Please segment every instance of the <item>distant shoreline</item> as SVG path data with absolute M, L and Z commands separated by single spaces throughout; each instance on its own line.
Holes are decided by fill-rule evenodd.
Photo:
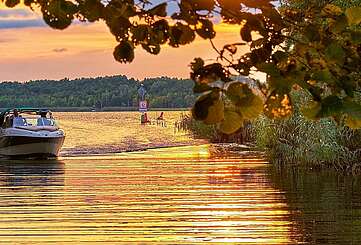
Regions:
M 94 108 L 88 107 L 49 107 L 50 110 L 54 112 L 92 112 Z M 124 111 L 125 112 L 134 111 L 138 111 L 138 107 L 104 107 L 100 110 L 95 110 L 95 112 L 120 112 Z M 150 108 L 149 111 L 188 111 L 191 109 L 189 108 Z M 0 108 L 0 111 L 2 111 L 9 108 Z M 47 108 L 48 107 L 43 107 L 45 108 Z M 42 107 L 38 107 L 41 108 L 43 108 Z

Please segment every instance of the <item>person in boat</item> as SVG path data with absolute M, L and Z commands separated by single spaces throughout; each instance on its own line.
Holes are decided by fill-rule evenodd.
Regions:
M 40 115 L 40 116 L 37 120 L 37 126 L 52 126 L 51 119 L 50 121 L 47 117 L 46 119 L 46 112 L 44 113 L 43 111 Z
M 24 118 L 20 115 L 18 117 L 14 117 L 14 121 L 13 122 L 14 126 L 28 126 L 26 119 Z
M 14 117 L 19 117 L 19 113 L 17 109 L 14 109 L 13 112 Z
M 26 119 L 22 117 L 19 113 L 17 109 L 14 109 L 13 114 L 13 122 L 12 122 L 14 126 L 26 126 L 28 125 Z

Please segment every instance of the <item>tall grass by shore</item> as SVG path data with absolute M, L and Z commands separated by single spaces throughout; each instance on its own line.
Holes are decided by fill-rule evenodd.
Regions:
M 341 171 L 350 172 L 361 172 L 361 130 L 354 130 L 347 127 L 341 121 L 338 125 L 333 119 L 323 119 L 316 121 L 306 119 L 300 112 L 300 107 L 306 103 L 309 99 L 305 93 L 301 91 L 293 91 L 292 96 L 295 105 L 293 114 L 290 118 L 282 120 L 272 120 L 262 116 L 253 122 L 253 136 L 257 147 L 264 150 L 271 162 L 282 165 L 299 165 L 314 168 L 319 168 L 330 167 Z
M 186 131 L 190 133 L 196 138 L 207 139 L 211 141 L 216 141 L 220 138 L 220 134 L 218 133 L 215 125 L 207 125 L 203 123 L 192 118 L 192 116 L 188 113 L 182 113 L 179 120 L 175 123 L 175 129 L 179 131 Z
M 255 121 L 253 125 L 253 133 L 257 147 L 264 150 L 271 162 L 282 165 L 301 165 L 313 168 L 332 167 L 338 170 L 350 172 L 360 171 L 361 165 L 361 130 L 353 130 L 346 127 L 338 125 L 330 119 L 323 119 L 316 122 L 307 120 L 301 114 L 297 114 L 286 120 L 272 120 L 262 117 Z
M 361 172 L 361 130 L 354 130 L 347 127 L 341 123 L 337 124 L 331 119 L 322 119 L 318 121 L 312 121 L 305 118 L 300 112 L 299 107 L 307 101 L 307 96 L 299 91 L 295 91 L 292 95 L 296 105 L 294 109 L 294 113 L 290 118 L 281 120 L 272 120 L 262 116 L 250 123 L 251 126 L 241 130 L 248 133 L 246 138 L 242 134 L 229 137 L 227 142 L 247 141 L 254 144 L 258 150 L 264 151 L 268 157 L 269 161 L 278 165 L 296 165 L 311 168 L 333 168 L 339 171 L 350 173 Z M 182 129 L 190 131 L 194 136 L 208 139 L 212 142 L 224 142 L 224 135 L 220 133 L 215 125 L 206 125 L 193 119 L 190 115 L 184 114 L 180 120 L 179 124 Z

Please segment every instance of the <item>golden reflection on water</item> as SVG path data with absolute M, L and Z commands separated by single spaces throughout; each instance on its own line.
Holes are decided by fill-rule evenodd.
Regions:
M 160 112 L 149 112 L 148 114 L 153 124 L 140 125 L 140 112 L 134 112 L 55 112 L 54 115 L 59 125 L 63 128 L 66 133 L 66 138 L 60 155 L 89 154 L 97 154 L 107 152 L 118 152 L 122 151 L 144 149 L 154 147 L 194 144 L 195 140 L 191 138 L 184 132 L 175 131 L 174 123 L 180 119 L 180 115 L 188 112 L 174 111 L 164 111 L 165 125 L 157 125 L 155 119 L 159 116 Z
M 0 241 L 7 244 L 23 242 L 27 244 L 39 242 L 70 243 L 78 244 L 95 242 L 113 244 L 161 244 L 192 244 L 196 243 L 211 244 L 294 244 L 290 239 L 291 235 L 288 209 L 283 194 L 273 188 L 267 177 L 265 161 L 256 157 L 234 158 L 233 159 L 211 157 L 205 144 L 200 146 L 167 148 L 133 153 L 124 153 L 104 156 L 72 157 L 64 157 L 57 163 L 41 163 L 29 162 L 25 163 L 3 162 L 0 169 Z

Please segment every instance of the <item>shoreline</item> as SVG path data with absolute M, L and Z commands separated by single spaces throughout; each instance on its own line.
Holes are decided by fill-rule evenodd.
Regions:
M 195 144 L 183 143 L 168 145 L 155 145 L 147 147 L 138 147 L 131 149 L 118 149 L 114 151 L 95 151 L 96 148 L 89 149 L 86 151 L 81 151 L 73 152 L 75 151 L 64 152 L 59 155 L 58 159 L 79 158 L 94 158 L 101 159 L 105 157 L 128 156 L 128 158 L 131 153 L 134 157 L 137 153 L 144 154 L 149 152 L 158 150 L 166 154 L 171 154 L 180 152 L 185 153 L 181 150 L 186 150 L 185 152 L 190 155 L 186 157 L 192 157 L 191 155 L 198 152 L 189 151 L 188 153 L 187 148 L 196 149 L 201 149 L 203 157 L 211 152 L 211 154 L 220 155 L 220 156 L 227 152 L 228 157 L 238 157 L 251 152 L 261 156 L 264 156 L 263 152 L 261 152 L 252 147 L 235 143 L 211 143 L 207 141 L 200 141 Z M 206 154 L 204 151 L 206 149 L 211 151 Z M 167 149 L 172 150 L 176 150 L 173 152 L 168 152 Z M 177 158 L 181 156 L 177 156 Z
M 49 107 L 47 108 L 53 112 L 138 112 L 138 107 L 104 107 L 101 109 L 96 109 L 89 107 Z M 188 111 L 191 109 L 189 108 L 148 108 L 148 111 Z M 8 109 L 9 108 L 0 108 L 0 112 L 1 111 Z M 42 108 L 44 107 L 40 107 L 38 108 Z

